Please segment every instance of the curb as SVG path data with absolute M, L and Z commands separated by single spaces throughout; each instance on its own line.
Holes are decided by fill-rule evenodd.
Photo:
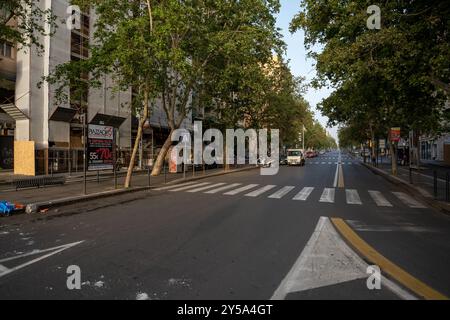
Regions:
M 174 185 L 186 182 L 195 181 L 203 179 L 235 173 L 245 171 L 249 171 L 260 167 L 254 166 L 249 167 L 219 172 L 201 176 L 196 177 L 192 177 L 184 179 L 183 178 L 171 181 L 166 184 L 160 184 L 148 187 L 140 187 L 107 191 L 85 195 L 71 197 L 52 200 L 43 201 L 34 203 L 27 204 L 25 208 L 25 212 L 29 214 L 36 213 L 43 209 L 48 209 L 72 204 L 78 202 L 85 202 L 101 198 L 105 198 L 129 193 L 151 190 L 158 187 L 165 185 Z
M 425 195 L 429 192 L 427 192 L 421 188 L 411 185 L 403 180 L 399 178 L 386 173 L 383 171 L 368 164 L 362 163 L 363 166 L 370 170 L 374 173 L 381 176 L 390 182 L 396 185 L 401 187 L 409 193 L 414 197 L 419 199 L 434 209 L 447 215 L 450 215 L 450 205 L 446 203 L 436 200 L 431 196 Z

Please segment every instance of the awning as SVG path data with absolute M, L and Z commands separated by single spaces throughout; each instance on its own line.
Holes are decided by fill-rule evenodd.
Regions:
M 12 118 L 17 121 L 20 120 L 26 120 L 30 119 L 18 108 L 13 104 L 0 104 L 0 108 Z
M 126 118 L 104 114 L 97 113 L 94 117 L 90 123 L 90 124 L 99 125 L 111 126 L 117 128 L 118 128 L 125 122 Z
M 53 121 L 66 122 L 70 123 L 73 119 L 77 113 L 77 110 L 69 108 L 57 107 L 49 119 L 49 120 Z

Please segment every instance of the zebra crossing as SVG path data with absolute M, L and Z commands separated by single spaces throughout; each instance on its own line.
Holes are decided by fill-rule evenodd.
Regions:
M 162 187 L 153 190 L 158 191 L 181 192 L 191 193 L 218 194 L 226 196 L 242 196 L 250 198 L 255 198 L 264 197 L 269 199 L 282 200 L 290 200 L 303 202 L 316 200 L 320 203 L 327 204 L 332 204 L 336 203 L 338 193 L 341 189 L 333 188 L 301 187 L 291 186 L 264 185 L 256 184 L 231 183 L 219 182 L 221 183 L 199 182 L 189 182 L 187 183 Z M 394 206 L 394 201 L 410 208 L 417 209 L 423 209 L 427 208 L 426 206 L 404 192 L 393 191 L 384 193 L 376 190 L 370 190 L 361 192 L 355 189 L 344 189 L 344 196 L 347 205 L 356 206 L 360 206 L 368 203 L 380 207 L 390 208 Z
M 307 161 L 306 164 L 309 165 L 340 165 L 338 164 L 347 165 L 358 165 L 359 163 L 360 162 L 346 161 L 340 161 L 342 162 L 334 161 Z

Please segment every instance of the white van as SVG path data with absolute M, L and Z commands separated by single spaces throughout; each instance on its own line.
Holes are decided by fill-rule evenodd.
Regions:
M 287 152 L 287 159 L 288 165 L 297 165 L 304 166 L 305 164 L 305 159 L 304 154 L 302 149 L 288 149 Z

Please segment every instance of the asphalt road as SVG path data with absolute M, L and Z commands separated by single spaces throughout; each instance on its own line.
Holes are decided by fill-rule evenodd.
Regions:
M 332 227 L 331 218 L 341 218 L 357 235 L 390 261 L 400 267 L 413 277 L 446 296 L 450 296 L 450 218 L 428 208 L 403 191 L 375 175 L 348 156 L 333 152 L 308 161 L 306 167 L 282 167 L 277 176 L 262 176 L 255 170 L 205 179 L 189 185 L 138 193 L 61 208 L 38 218 L 20 216 L 0 220 L 0 299 L 153 299 L 157 300 L 178 299 L 401 299 L 417 296 L 394 277 L 382 274 L 381 290 L 369 290 L 367 286 L 367 261 Z M 72 265 L 80 266 L 82 290 L 67 290 L 67 268 Z M 342 166 L 341 174 L 336 174 L 340 162 Z

